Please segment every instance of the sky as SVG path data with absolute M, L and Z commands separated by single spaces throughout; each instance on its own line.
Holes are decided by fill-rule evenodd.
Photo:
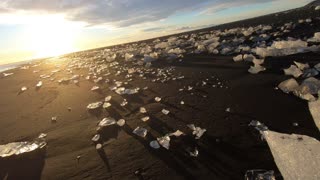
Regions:
M 197 29 L 239 20 L 277 12 L 303 6 L 313 0 L 196 0 L 0 0 L 0 65 L 9 63 L 37 58 L 55 56 L 70 52 L 78 51 L 140 40 Z

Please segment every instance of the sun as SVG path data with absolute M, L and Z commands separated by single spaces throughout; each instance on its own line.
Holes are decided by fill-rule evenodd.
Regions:
M 52 19 L 48 18 L 46 22 L 34 23 L 29 29 L 27 35 L 29 36 L 27 44 L 29 50 L 33 52 L 34 56 L 33 58 L 37 58 L 52 57 L 72 52 L 77 50 L 75 47 L 75 42 L 76 34 L 75 29 L 70 22 L 68 22 L 62 19 Z

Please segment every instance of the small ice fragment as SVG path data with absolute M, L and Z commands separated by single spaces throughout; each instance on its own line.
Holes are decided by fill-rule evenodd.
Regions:
M 51 118 L 51 122 L 54 123 L 58 122 L 57 121 L 57 116 L 55 116 Z
M 164 137 L 157 138 L 158 143 L 163 147 L 168 150 L 169 150 L 170 142 L 170 137 L 168 136 L 162 136 Z
M 171 112 L 170 111 L 166 109 L 162 109 L 162 113 L 166 115 L 167 115 Z
M 105 102 L 103 105 L 103 108 L 106 109 L 112 106 L 111 105 L 109 102 Z
M 27 88 L 28 87 L 24 86 L 21 88 L 21 92 L 23 92 L 27 90 Z
M 89 110 L 92 110 L 100 108 L 103 104 L 102 102 L 94 102 L 96 103 L 92 103 L 87 106 L 88 111 Z
M 121 127 L 124 126 L 126 121 L 123 119 L 121 119 L 117 121 L 117 125 Z
M 6 77 L 13 75 L 15 73 L 3 73 L 3 76 Z
M 291 75 L 295 77 L 296 78 L 297 78 L 303 74 L 301 70 L 296 66 L 295 65 L 291 65 L 288 69 L 284 69 L 285 76 L 286 75 Z
M 155 97 L 155 101 L 158 102 L 162 101 L 161 100 L 161 98 L 159 97 Z
M 39 81 L 36 85 L 37 88 L 39 88 L 43 85 L 42 81 Z
M 147 134 L 147 129 L 143 128 L 142 128 L 138 126 L 136 129 L 134 129 L 133 133 L 139 136 L 144 138 Z
M 91 89 L 91 91 L 96 91 L 100 89 L 100 87 L 98 86 L 93 86 Z
M 98 151 L 102 149 L 102 144 L 98 143 L 100 144 L 96 144 L 96 150 L 98 150 Z
M 293 126 L 298 127 L 299 125 L 299 124 L 295 122 L 295 123 L 292 124 Z
M 202 135 L 206 132 L 206 129 L 203 129 L 199 127 L 197 127 L 193 124 L 188 124 L 190 125 L 186 125 L 192 130 L 193 130 L 193 135 L 197 136 L 194 138 L 196 139 L 200 139 Z
M 123 107 L 127 105 L 128 103 L 126 99 L 124 99 L 123 102 L 122 101 L 120 105 Z
M 111 100 L 112 98 L 112 96 L 108 96 L 106 97 L 105 98 L 105 102 L 107 102 Z
M 144 107 L 140 107 L 140 113 L 144 113 L 142 114 L 147 113 L 147 111 Z
M 96 136 L 95 134 L 91 140 L 96 143 L 100 140 L 100 134 L 96 134 Z
M 150 118 L 151 117 L 147 116 L 140 119 L 144 122 L 145 122 L 149 120 Z
M 159 142 L 155 140 L 153 141 L 152 141 L 149 143 L 150 147 L 154 148 L 155 149 L 159 149 L 160 147 L 159 143 L 157 143 Z
M 226 108 L 225 112 L 226 111 L 227 112 L 231 112 L 231 108 Z
M 255 127 L 255 129 L 261 132 L 263 131 L 267 131 L 268 129 L 269 128 L 262 123 L 258 121 L 254 120 L 252 120 L 249 124 L 249 126 L 251 126 Z
M 199 152 L 197 148 L 195 148 L 193 152 L 191 151 L 189 152 L 190 156 L 195 157 L 197 157 L 199 154 Z
M 181 101 L 180 104 L 183 105 L 186 103 L 183 101 Z
M 184 134 L 182 131 L 178 130 L 174 132 L 169 134 L 169 136 L 173 136 L 180 137 L 181 135 L 185 135 Z
M 316 6 L 315 8 L 316 12 L 318 10 L 320 10 L 320 6 Z
M 42 133 L 37 137 L 39 138 L 43 138 L 47 137 L 47 134 L 43 133 Z

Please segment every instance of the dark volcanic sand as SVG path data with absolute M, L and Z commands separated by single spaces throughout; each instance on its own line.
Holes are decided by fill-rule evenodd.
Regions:
M 37 158 L 25 158 L 13 161 L 0 161 L 0 177 L 3 178 L 7 172 L 10 179 L 139 179 L 133 173 L 140 168 L 144 179 L 243 179 L 246 170 L 253 169 L 275 170 L 278 177 L 280 176 L 270 151 L 266 143 L 262 142 L 252 129 L 247 126 L 251 120 L 258 120 L 266 124 L 270 129 L 278 132 L 302 134 L 320 139 L 320 135 L 307 108 L 307 103 L 293 96 L 274 89 L 279 83 L 288 78 L 280 71 L 294 60 L 312 62 L 320 62 L 319 54 L 310 53 L 284 57 L 268 58 L 266 62 L 267 71 L 258 75 L 252 75 L 247 72 L 250 64 L 242 63 L 234 63 L 231 56 L 195 55 L 186 55 L 182 62 L 175 62 L 171 64 L 164 62 L 155 65 L 160 67 L 176 66 L 175 72 L 186 76 L 184 80 L 165 83 L 153 83 L 148 80 L 133 78 L 131 85 L 142 88 L 148 85 L 149 89 L 138 94 L 126 96 L 130 106 L 123 108 L 118 105 L 124 99 L 119 95 L 109 90 L 107 84 L 100 85 L 104 88 L 100 93 L 90 91 L 94 83 L 81 78 L 79 86 L 73 84 L 65 85 L 60 85 L 55 81 L 43 80 L 44 84 L 38 91 L 34 88 L 39 79 L 39 75 L 48 73 L 55 69 L 52 63 L 43 63 L 38 67 L 34 67 L 27 70 L 10 70 L 16 74 L 12 76 L 0 79 L 0 144 L 34 139 L 41 133 L 48 133 L 47 140 L 48 144 L 45 155 Z M 169 151 L 163 149 L 155 150 L 149 147 L 149 142 L 160 136 L 178 129 L 188 134 L 192 132 L 185 125 L 192 123 L 208 130 L 198 142 L 189 137 L 172 139 Z M 99 121 L 108 114 L 116 119 L 123 118 L 127 120 L 127 125 L 117 130 L 104 133 L 105 142 L 104 149 L 105 154 L 98 154 L 91 140 L 96 131 L 96 126 Z M 112 106 L 107 113 L 105 110 L 95 116 L 87 112 L 86 106 L 90 103 L 103 100 L 107 95 L 112 95 Z M 191 157 L 183 151 L 186 145 L 198 146 L 199 155 L 196 159 Z M 131 132 L 138 126 L 149 129 L 148 136 L 144 139 L 136 136 Z M 146 107 L 151 118 L 146 124 L 139 119 L 144 116 L 139 113 L 140 106 Z M 222 81 L 222 88 L 215 88 L 207 86 L 201 87 L 201 81 L 209 78 L 212 85 Z M 193 86 L 195 90 L 179 92 L 179 89 L 188 85 Z M 71 76 L 64 71 L 57 74 L 56 79 Z M 30 87 L 25 93 L 18 94 L 19 89 L 23 86 Z M 170 110 L 170 114 L 166 116 L 160 112 L 164 108 Z M 123 76 L 110 76 L 110 79 L 125 80 Z M 51 116 L 58 116 L 57 123 L 51 123 Z M 156 96 L 162 97 L 162 101 L 158 103 L 153 102 Z M 74 74 L 86 74 L 86 71 L 74 71 Z M 297 127 L 292 126 L 296 121 L 300 125 Z M 32 73 L 33 70 L 42 70 L 38 73 Z M 225 112 L 226 108 L 231 108 L 231 112 Z M 185 101 L 185 105 L 180 105 L 181 100 Z M 81 158 L 77 161 L 79 154 Z M 69 106 L 72 110 L 68 111 Z

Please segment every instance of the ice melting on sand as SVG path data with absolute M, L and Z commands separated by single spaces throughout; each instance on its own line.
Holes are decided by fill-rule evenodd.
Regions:
M 94 102 L 96 103 L 92 103 L 87 106 L 88 111 L 89 110 L 92 110 L 100 108 L 103 104 L 102 102 Z
M 152 141 L 149 143 L 150 147 L 154 148 L 155 149 L 159 149 L 160 147 L 159 143 L 157 143 L 159 142 L 155 140 L 153 141 Z
M 291 65 L 288 69 L 284 69 L 285 76 L 286 75 L 291 75 L 295 77 L 296 78 L 300 77 L 303 73 L 302 72 L 297 66 L 293 65 Z
M 193 130 L 193 135 L 197 136 L 194 138 L 196 139 L 200 139 L 202 135 L 206 132 L 206 129 L 202 129 L 199 127 L 197 127 L 193 124 L 188 124 L 190 125 L 186 125 L 192 130 Z
M 258 74 L 258 73 L 266 70 L 266 68 L 258 64 L 255 65 L 250 67 L 250 69 L 248 71 L 249 73 L 254 74 Z
M 165 136 L 158 138 L 157 139 L 158 143 L 163 147 L 168 150 L 169 150 L 170 144 L 170 137 L 166 135 L 167 136 Z
M 4 158 L 6 157 L 10 157 L 16 155 L 20 155 L 25 154 L 39 150 L 43 149 L 47 144 L 43 138 L 40 138 L 33 141 L 27 142 L 17 142 L 9 143 L 4 145 L 0 145 L 0 157 Z
M 147 129 L 143 128 L 142 128 L 138 126 L 137 128 L 133 130 L 133 133 L 139 136 L 144 138 L 147 134 Z
M 279 89 L 281 89 L 283 92 L 288 93 L 295 91 L 299 86 L 298 82 L 294 79 L 293 78 L 286 80 L 282 82 L 278 85 Z

